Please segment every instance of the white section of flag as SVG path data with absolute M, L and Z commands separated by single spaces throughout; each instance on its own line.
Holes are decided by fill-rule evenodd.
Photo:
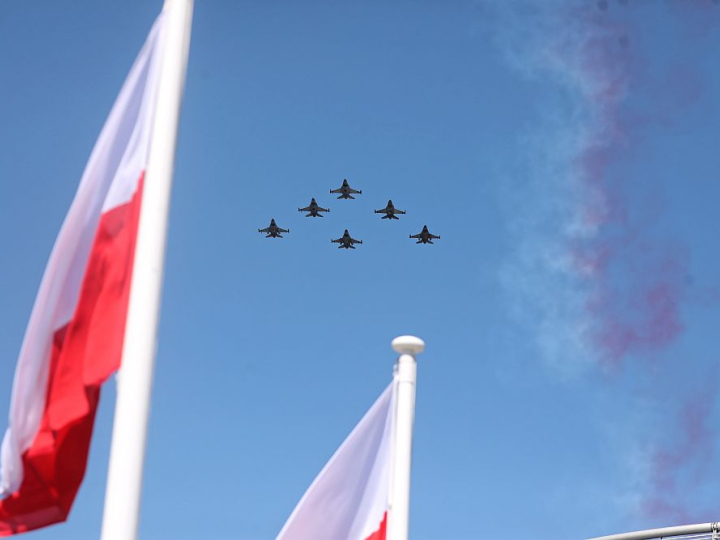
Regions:
M 17 364 L 11 400 L 9 423 L 0 451 L 0 498 L 15 492 L 21 485 L 23 476 L 22 455 L 30 447 L 38 430 L 45 406 L 48 378 L 48 371 L 55 332 L 71 320 L 75 311 L 90 252 L 101 216 L 108 211 L 131 200 L 147 162 L 162 46 L 163 14 L 156 21 L 125 82 L 98 139 L 85 169 L 77 192 L 57 238 L 44 274 L 25 334 Z
M 310 486 L 294 510 L 276 540 L 365 540 L 379 529 L 389 505 L 392 445 L 394 417 L 395 382 L 389 385 L 338 449 Z

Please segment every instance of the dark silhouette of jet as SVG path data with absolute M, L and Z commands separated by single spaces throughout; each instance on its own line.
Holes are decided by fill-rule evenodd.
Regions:
M 353 244 L 363 244 L 362 240 L 357 240 L 352 238 L 346 228 L 343 235 L 341 238 L 331 240 L 331 243 L 339 243 L 338 249 L 344 248 L 347 249 L 356 249 Z
M 394 219 L 398 220 L 397 215 L 403 215 L 407 212 L 400 210 L 396 209 L 393 204 L 392 200 L 389 200 L 386 207 L 383 209 L 373 211 L 377 214 L 382 213 L 386 214 L 380 219 Z
M 442 237 L 431 234 L 425 224 L 422 230 L 419 234 L 408 236 L 412 239 L 418 239 L 417 244 L 434 244 L 433 239 L 439 239 Z
M 303 212 L 310 212 L 304 217 L 325 217 L 319 212 L 328 212 L 331 210 L 324 208 L 320 207 L 316 202 L 315 198 L 312 198 L 310 205 L 304 208 L 298 208 L 298 211 Z
M 271 219 L 270 225 L 266 228 L 262 229 L 258 229 L 258 232 L 263 233 L 267 233 L 265 238 L 283 238 L 282 233 L 288 233 L 291 231 L 288 229 L 283 229 L 278 227 L 274 219 Z
M 350 187 L 349 183 L 345 178 L 341 187 L 334 190 L 330 190 L 330 193 L 333 194 L 340 193 L 339 199 L 355 199 L 355 197 L 352 197 L 352 194 L 362 194 L 362 190 L 356 190 Z

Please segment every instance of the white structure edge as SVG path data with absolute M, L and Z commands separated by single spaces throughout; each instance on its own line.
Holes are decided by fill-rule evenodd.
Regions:
M 720 533 L 720 523 L 706 523 L 700 524 L 668 527 L 652 529 L 627 533 L 616 534 L 588 539 L 589 540 L 635 540 L 668 539 L 672 537 L 695 534 L 712 533 Z

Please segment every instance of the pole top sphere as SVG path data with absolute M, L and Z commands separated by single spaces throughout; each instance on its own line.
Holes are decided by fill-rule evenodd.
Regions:
M 425 342 L 418 337 L 406 335 L 407 336 L 400 336 L 394 339 L 391 344 L 393 348 L 397 353 L 414 355 L 423 352 L 425 347 Z

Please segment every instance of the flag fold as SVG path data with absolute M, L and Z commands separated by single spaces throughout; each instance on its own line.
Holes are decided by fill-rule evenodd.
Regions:
M 0 536 L 7 536 L 66 520 L 84 475 L 101 385 L 120 365 L 145 170 L 148 157 L 163 38 L 163 17 L 162 13 L 155 23 L 118 96 L 88 161 L 77 192 L 54 245 L 34 305 L 18 359 L 11 398 L 9 421 L 0 452 Z
M 390 492 L 391 461 L 394 427 L 395 382 L 393 382 L 381 395 L 335 453 L 310 486 L 288 519 L 276 540 L 385 540 Z

